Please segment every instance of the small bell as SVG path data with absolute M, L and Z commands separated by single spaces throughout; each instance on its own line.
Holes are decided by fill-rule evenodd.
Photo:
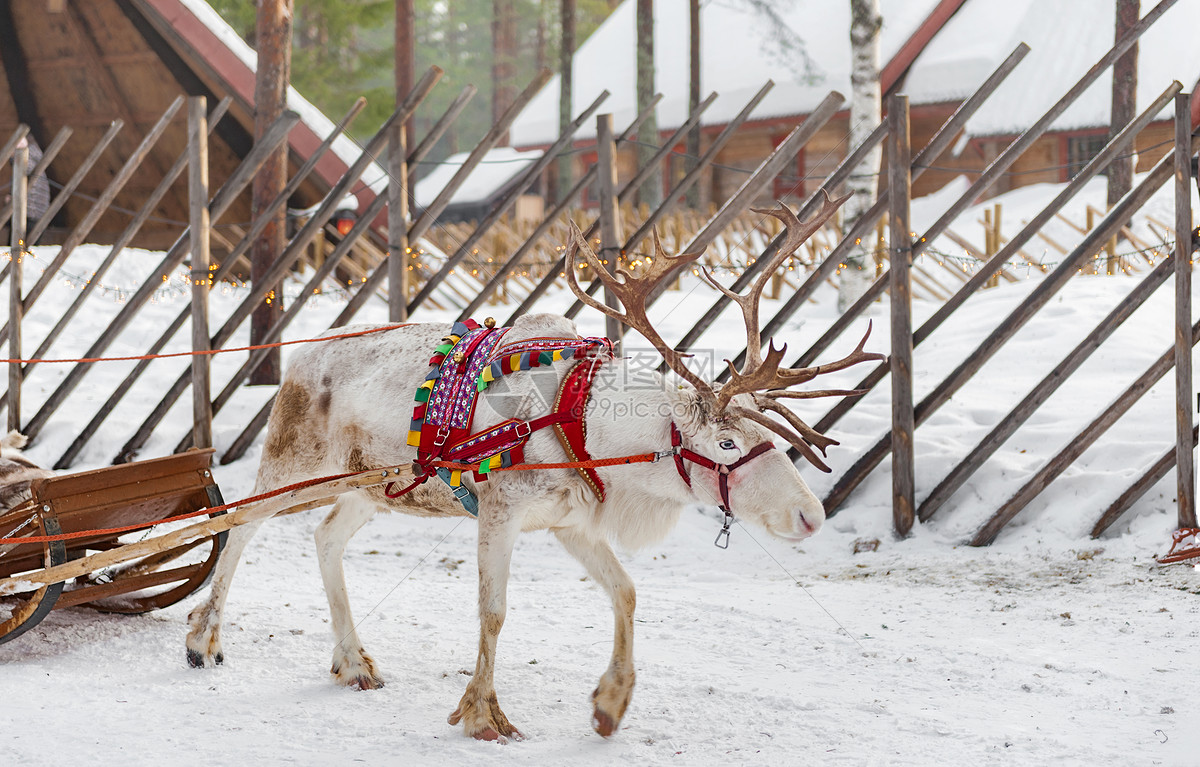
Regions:
M 496 324 L 496 320 L 492 317 L 487 317 L 484 321 L 484 326 L 489 329 L 494 328 Z
M 452 356 L 453 361 L 457 364 L 462 364 L 465 359 L 465 354 L 461 351 L 455 351 Z

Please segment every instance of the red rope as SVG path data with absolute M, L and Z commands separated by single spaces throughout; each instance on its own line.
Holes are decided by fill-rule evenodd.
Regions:
M 403 323 L 337 335 L 231 348 L 149 355 L 67 359 L 14 359 L 8 358 L 0 359 L 0 363 L 17 363 L 24 364 L 47 363 L 89 363 L 109 361 L 133 361 L 210 355 L 231 352 L 251 351 L 304 343 L 321 342 L 356 337 L 406 327 L 412 323 Z
M 149 523 L 143 523 L 104 529 L 85 530 L 47 536 L 35 536 L 12 538 L 0 538 L 0 544 L 38 543 L 76 539 L 100 535 L 111 535 L 151 528 L 158 525 L 187 519 L 208 514 L 213 514 L 243 505 L 267 499 L 293 491 L 370 472 L 365 471 L 341 474 L 307 480 L 237 501 L 165 518 Z
M 96 536 L 113 535 L 151 528 L 159 525 L 217 513 L 233 508 L 268 499 L 290 492 L 330 482 L 371 473 L 380 469 L 374 469 L 365 471 L 340 474 L 306 480 L 234 502 L 177 515 L 150 522 L 103 529 L 84 530 L 54 535 L 7 538 L 0 538 L 0 545 L 11 544 L 39 543 L 70 540 Z M 492 469 L 491 472 L 567 468 L 589 468 L 650 462 L 656 460 L 655 452 L 622 457 L 558 463 L 528 464 Z M 432 462 L 434 466 L 463 470 L 477 468 L 477 464 L 462 464 L 440 461 Z M 397 497 L 416 487 L 423 479 L 411 484 L 393 497 Z

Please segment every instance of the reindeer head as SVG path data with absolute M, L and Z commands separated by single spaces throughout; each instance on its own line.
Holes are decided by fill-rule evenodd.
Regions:
M 747 334 L 745 364 L 739 370 L 728 360 L 730 379 L 724 386 L 704 381 L 684 364 L 687 356 L 668 345 L 650 323 L 646 311 L 647 298 L 675 271 L 695 261 L 703 252 L 670 256 L 663 251 L 656 231 L 653 237 L 655 255 L 642 275 L 635 277 L 620 264 L 615 268 L 621 279 L 609 273 L 573 223 L 573 241 L 568 261 L 581 254 L 608 290 L 622 302 L 623 313 L 598 301 L 581 289 L 571 267 L 566 270 L 571 291 L 584 303 L 640 332 L 662 355 L 667 365 L 692 387 L 683 395 L 691 400 L 690 418 L 675 419 L 685 449 L 713 464 L 708 471 L 697 472 L 692 490 L 727 509 L 735 502 L 738 515 L 750 518 L 781 538 L 800 539 L 815 533 L 825 518 L 823 508 L 784 453 L 767 449 L 774 434 L 783 438 L 820 471 L 831 471 L 817 454 L 838 443 L 809 426 L 779 400 L 858 395 L 861 391 L 835 389 L 795 391 L 789 388 L 809 382 L 821 375 L 884 356 L 863 351 L 871 329 L 848 356 L 832 363 L 806 368 L 781 367 L 787 346 L 776 347 L 770 341 L 764 357 L 757 309 L 761 295 L 773 273 L 825 222 L 849 196 L 832 200 L 825 194 L 820 210 L 807 222 L 802 222 L 783 204 L 773 211 L 756 210 L 779 218 L 787 228 L 784 241 L 746 294 L 737 294 L 720 285 L 706 267 L 702 270 L 707 281 L 741 307 Z M 782 418 L 783 423 L 769 416 L 770 412 Z M 735 477 L 730 468 L 742 470 Z

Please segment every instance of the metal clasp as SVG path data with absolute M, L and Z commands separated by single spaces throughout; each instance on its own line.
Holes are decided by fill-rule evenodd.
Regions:
M 669 457 L 678 456 L 680 448 L 678 447 L 672 447 L 671 449 L 655 452 L 651 461 L 653 464 L 663 459 Z
M 728 509 L 722 506 L 721 509 L 725 516 L 723 526 L 715 539 L 714 544 L 717 548 L 727 549 L 729 545 L 730 531 L 731 524 L 734 518 Z
M 529 423 L 524 421 L 518 421 L 515 428 L 518 439 L 527 437 L 532 433 L 532 429 Z
M 439 427 L 434 440 L 434 445 L 440 447 L 444 445 L 448 438 L 449 434 L 449 429 L 445 427 Z

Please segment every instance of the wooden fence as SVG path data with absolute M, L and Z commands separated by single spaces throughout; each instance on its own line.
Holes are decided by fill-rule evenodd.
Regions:
M 1200 331 L 1191 321 L 1191 161 L 1200 143 L 1187 118 L 1188 95 L 1173 82 L 1098 153 L 1050 203 L 1011 237 L 1004 237 L 999 207 L 984 216 L 981 248 L 949 227 L 994 184 L 1076 99 L 1175 1 L 1162 0 L 1044 115 L 1018 136 L 920 236 L 909 231 L 911 185 L 949 148 L 971 117 L 1029 51 L 1020 44 L 921 148 L 911 146 L 906 96 L 890 97 L 886 121 L 836 167 L 799 211 L 808 216 L 824 192 L 837 190 L 869 151 L 883 143 L 888 158 L 886 186 L 872 207 L 850 227 L 826 229 L 794 263 L 801 268 L 777 276 L 778 310 L 762 324 L 762 339 L 775 335 L 864 242 L 880 244 L 877 278 L 863 296 L 790 364 L 812 365 L 874 301 L 889 293 L 891 356 L 857 386 L 870 391 L 890 376 L 892 424 L 834 484 L 824 503 L 831 516 L 890 454 L 894 527 L 900 535 L 947 508 L 952 497 L 1127 318 L 1167 279 L 1175 278 L 1177 315 L 1174 344 L 995 512 L 970 541 L 983 546 L 1174 366 L 1177 426 L 1173 443 L 1109 508 L 1100 511 L 1093 534 L 1100 534 L 1173 466 L 1177 467 L 1179 525 L 1195 526 L 1191 353 Z M 633 209 L 635 195 L 714 100 L 711 95 L 647 163 L 622 185 L 615 174 L 614 151 L 631 141 L 646 113 L 621 127 L 601 113 L 605 93 L 583 111 L 482 220 L 469 224 L 434 226 L 452 196 L 549 75 L 541 72 L 499 119 L 430 206 L 390 236 L 371 227 L 407 191 L 396 168 L 422 160 L 474 92 L 468 88 L 412 150 L 389 140 L 441 78 L 433 67 L 365 146 L 359 158 L 293 235 L 283 253 L 215 332 L 208 327 L 207 289 L 224 278 L 361 107 L 356 105 L 257 221 L 235 227 L 220 221 L 270 152 L 284 140 L 298 117 L 285 113 L 216 192 L 206 189 L 205 137 L 223 116 L 227 101 L 207 110 L 201 98 L 188 102 L 189 145 L 133 219 L 87 286 L 33 354 L 21 347 L 21 321 L 165 128 L 183 110 L 184 98 L 174 102 L 89 213 L 68 236 L 34 288 L 21 296 L 22 253 L 44 233 L 46 216 L 24 232 L 24 189 L 14 184 L 14 205 L 0 211 L 0 226 L 11 220 L 13 258 L 0 279 L 9 278 L 9 322 L 1 331 L 12 360 L 46 358 L 67 327 L 81 334 L 80 307 L 171 185 L 188 168 L 192 220 L 149 279 L 133 293 L 82 356 L 101 359 L 148 303 L 162 279 L 189 258 L 195 298 L 144 352 L 124 380 L 112 390 L 55 464 L 68 468 L 176 333 L 190 324 L 194 351 L 222 350 L 273 286 L 304 261 L 312 276 L 268 331 L 264 343 L 277 342 L 328 280 L 348 281 L 348 302 L 329 327 L 347 325 L 373 295 L 387 298 L 392 319 L 408 317 L 424 307 L 454 310 L 466 318 L 491 302 L 516 305 L 507 322 L 533 309 L 551 289 L 561 289 L 565 262 L 563 229 L 572 218 L 610 262 L 637 252 L 655 226 L 668 233 L 672 250 L 691 251 L 711 246 L 712 264 L 736 267 L 735 292 L 753 281 L 783 240 L 772 229 L 759 239 L 749 237 L 748 207 L 762 202 L 772 182 L 844 105 L 842 94 L 830 93 L 720 207 L 704 212 L 679 210 L 682 199 L 772 86 L 767 83 L 728 124 L 656 209 Z M 932 489 L 916 487 L 916 432 L 1077 274 L 1098 261 L 1108 273 L 1138 271 L 1138 286 Z M 1025 299 L 927 395 L 915 402 L 913 350 L 950 319 L 969 297 L 992 284 L 1015 279 L 1013 265 L 1024 265 L 1039 281 Z M 1061 245 L 1044 231 L 1083 186 L 1129 148 L 1138 132 L 1170 104 L 1176 109 L 1175 148 L 1109 211 L 1090 213 L 1073 248 Z M 211 442 L 212 423 L 268 351 L 256 348 L 213 396 L 207 356 L 196 356 L 133 433 L 114 460 L 128 460 L 143 446 L 190 387 L 195 424 L 176 449 Z M 597 160 L 538 222 L 516 223 L 509 215 L 520 196 L 572 142 L 575 131 L 592 119 L 598 123 Z M 1137 244 L 1128 223 L 1172 176 L 1176 187 L 1176 221 L 1156 223 L 1175 253 L 1156 264 L 1123 264 L 1111 243 L 1120 234 Z M 80 361 L 59 379 L 37 412 L 26 419 L 21 406 L 21 386 L 40 363 L 9 363 L 8 422 L 36 439 L 96 362 Z M 324 234 L 339 202 L 375 160 L 388 153 L 393 176 L 344 237 Z M 695 349 L 730 301 L 719 295 L 675 346 L 681 351 Z M 973 269 L 923 258 L 940 236 L 948 238 L 979 259 Z M 220 460 L 240 458 L 266 425 L 269 400 L 244 427 Z M 0 150 L 0 163 L 14 162 L 15 178 L 24 179 L 19 129 Z M 845 399 L 832 406 L 816 423 L 817 431 L 829 430 L 861 400 Z M 1047 266 L 1027 252 L 1035 238 L 1054 247 L 1059 263 Z M 230 251 L 219 265 L 209 266 L 208 239 L 219 231 Z M 937 302 L 931 317 L 913 327 L 913 295 Z M 599 211 L 580 209 L 579 196 L 593 188 Z M 67 136 L 48 146 L 40 165 L 50 163 Z M 73 188 L 70 181 L 51 203 L 60 207 Z M 112 136 L 104 136 L 92 154 L 98 156 Z M 577 301 L 566 312 L 574 318 L 583 306 Z

